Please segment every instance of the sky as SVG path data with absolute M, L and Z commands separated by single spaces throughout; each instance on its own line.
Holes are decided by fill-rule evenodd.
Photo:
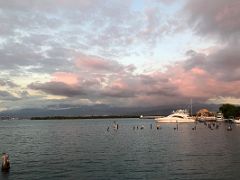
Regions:
M 225 103 L 240 104 L 240 1 L 236 0 L 112 0 L 107 1 L 95 0 L 0 0 L 0 111 L 25 108 L 51 108 L 58 109 L 100 104 L 123 107 L 146 107 L 189 103 L 192 98 L 194 103 L 220 104 Z

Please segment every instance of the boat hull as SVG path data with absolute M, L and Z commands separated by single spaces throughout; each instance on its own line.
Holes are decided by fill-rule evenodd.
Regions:
M 240 124 L 240 119 L 238 120 L 234 120 L 234 123 L 239 124 Z
M 184 110 L 180 109 L 176 111 L 173 111 L 173 113 L 165 117 L 157 118 L 154 119 L 158 122 L 174 123 L 191 123 L 195 122 L 195 118 L 191 116 L 189 116 L 189 114 L 187 110 Z
M 194 123 L 195 121 L 195 119 L 179 119 L 181 118 L 177 119 L 174 119 L 170 118 L 172 119 L 166 118 L 158 118 L 154 120 L 158 122 L 169 123 Z

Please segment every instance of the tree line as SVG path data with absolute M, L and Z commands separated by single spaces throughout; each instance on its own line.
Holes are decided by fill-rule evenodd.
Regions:
M 138 115 L 88 115 L 84 116 L 53 116 L 37 117 L 31 117 L 31 120 L 57 120 L 74 119 L 100 119 L 117 118 L 137 118 L 140 116 Z
M 225 118 L 229 118 L 233 116 L 234 117 L 240 117 L 240 106 L 236 106 L 231 104 L 224 104 L 219 107 L 219 111 L 221 111 L 223 113 L 224 117 Z

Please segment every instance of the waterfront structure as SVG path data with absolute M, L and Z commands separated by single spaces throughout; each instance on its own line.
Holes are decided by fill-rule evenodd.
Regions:
M 202 109 L 198 111 L 196 115 L 196 120 L 201 121 L 216 121 L 216 118 L 215 113 L 208 111 L 210 110 L 204 109 Z

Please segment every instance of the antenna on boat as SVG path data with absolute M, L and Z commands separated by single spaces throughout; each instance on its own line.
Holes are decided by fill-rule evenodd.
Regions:
M 192 117 L 192 97 L 190 101 L 191 110 L 190 114 Z

